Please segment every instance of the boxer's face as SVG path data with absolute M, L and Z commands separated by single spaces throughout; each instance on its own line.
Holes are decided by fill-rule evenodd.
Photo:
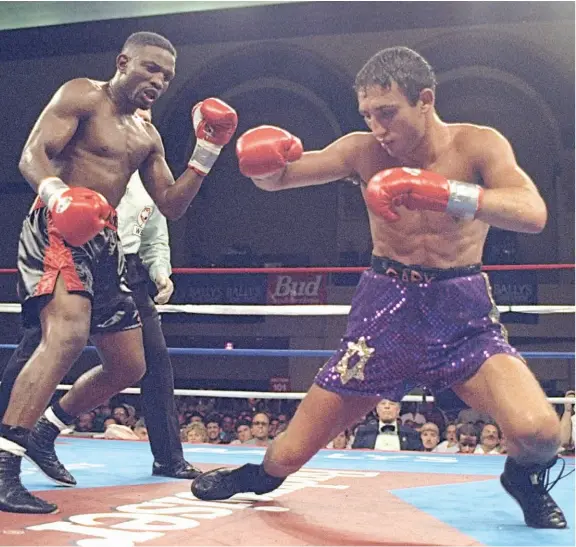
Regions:
M 420 94 L 424 98 L 418 100 L 415 105 L 410 104 L 407 98 L 394 81 L 389 89 L 385 88 L 379 85 L 372 85 L 358 93 L 359 112 L 376 139 L 390 156 L 400 158 L 408 156 L 413 150 L 419 146 L 425 134 L 427 114 L 430 110 L 430 93 L 433 101 L 433 94 L 431 90 L 425 90 Z
M 133 46 L 128 50 L 120 54 L 117 59 L 117 69 L 121 76 L 121 84 L 126 99 L 137 108 L 149 109 L 167 89 L 175 74 L 175 57 L 168 51 L 163 48 L 148 46 Z

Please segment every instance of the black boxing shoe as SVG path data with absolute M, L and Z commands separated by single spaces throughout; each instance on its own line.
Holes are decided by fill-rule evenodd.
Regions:
M 155 461 L 153 464 L 152 475 L 180 479 L 185 479 L 192 480 L 202 474 L 202 471 L 198 469 L 191 464 L 184 460 L 183 460 L 175 464 L 167 465 L 161 464 Z
M 40 514 L 50 514 L 57 513 L 58 509 L 57 505 L 45 501 L 31 494 L 22 484 L 20 479 L 21 465 L 22 458 L 4 450 L 0 450 L 0 511 L 15 513 Z
M 549 492 L 558 481 L 572 472 L 564 475 L 565 461 L 557 456 L 545 464 L 526 467 L 520 465 L 511 458 L 507 458 L 504 471 L 500 478 L 501 483 L 504 488 L 519 504 L 523 512 L 526 525 L 535 528 L 562 529 L 567 527 L 566 519 L 562 511 L 550 495 Z M 550 481 L 550 471 L 559 459 L 562 463 L 562 467 L 556 480 Z
M 37 422 L 30 435 L 27 450 L 24 456 L 38 467 L 43 473 L 47 477 L 59 485 L 71 487 L 76 485 L 77 481 L 59 460 L 56 454 L 54 445 L 56 437 L 59 435 L 60 431 L 56 425 L 52 424 L 49 420 L 42 416 Z
M 241 493 L 253 492 L 259 495 L 268 493 L 276 489 L 284 482 L 285 478 L 274 477 L 264 472 L 262 465 L 246 464 L 237 469 L 219 468 L 202 474 L 194 480 L 191 486 L 192 494 L 197 498 L 205 501 L 224 500 L 229 498 L 236 494 Z

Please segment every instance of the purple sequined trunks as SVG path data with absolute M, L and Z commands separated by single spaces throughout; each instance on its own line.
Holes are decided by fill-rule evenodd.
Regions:
M 496 354 L 521 355 L 508 343 L 505 328 L 498 322 L 499 314 L 491 295 L 488 277 L 480 271 L 480 265 L 445 270 L 405 265 L 382 257 L 372 257 L 372 269 L 363 273 L 352 302 L 345 335 L 338 350 L 320 370 L 314 382 L 324 389 L 344 395 L 376 396 L 397 401 L 414 388 L 424 386 L 434 392 L 442 391 L 473 376 L 488 358 Z

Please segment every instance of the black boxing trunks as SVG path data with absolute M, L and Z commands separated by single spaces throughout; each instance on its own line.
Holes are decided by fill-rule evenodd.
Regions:
M 74 247 L 65 242 L 55 227 L 47 207 L 37 204 L 29 213 L 23 223 L 19 241 L 17 262 L 18 274 L 17 290 L 22 304 L 22 314 L 25 327 L 38 325 L 40 311 L 54 290 L 58 276 L 62 277 L 68 292 L 86 295 L 92 301 L 91 334 L 121 331 L 140 327 L 140 319 L 130 291 L 124 282 L 125 270 L 124 255 L 116 231 L 107 227 L 85 245 Z

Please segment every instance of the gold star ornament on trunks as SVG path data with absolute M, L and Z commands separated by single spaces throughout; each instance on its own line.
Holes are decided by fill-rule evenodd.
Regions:
M 360 337 L 357 342 L 348 342 L 348 348 L 336 366 L 336 370 L 340 375 L 342 384 L 345 384 L 352 379 L 356 379 L 360 381 L 364 380 L 364 370 L 367 362 L 375 350 L 367 345 L 365 337 Z M 358 360 L 352 368 L 349 368 L 349 361 L 354 356 L 358 356 Z

